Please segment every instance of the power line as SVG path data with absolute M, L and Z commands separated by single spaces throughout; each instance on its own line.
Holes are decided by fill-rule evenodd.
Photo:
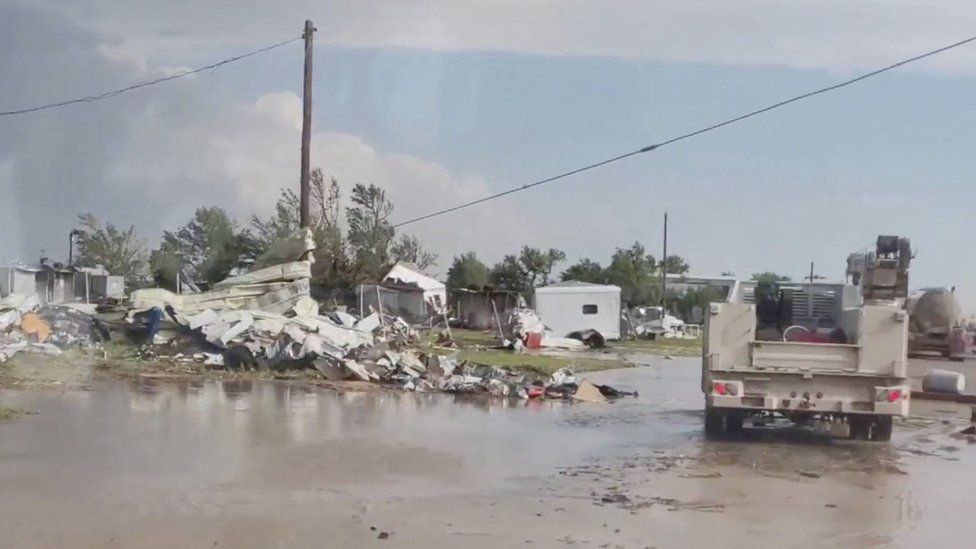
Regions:
M 7 111 L 0 111 L 0 116 L 8 116 L 24 114 L 76 104 L 92 102 L 112 98 L 127 92 L 173 80 L 205 71 L 213 71 L 224 65 L 231 63 L 278 48 L 302 39 L 301 36 L 219 61 L 212 64 L 194 69 L 183 70 L 168 76 L 138 83 L 122 88 L 106 92 L 101 94 L 15 110 Z
M 976 41 L 976 35 L 968 38 L 892 64 L 836 84 L 799 95 L 721 122 L 653 144 L 631 152 L 623 154 L 579 168 L 478 199 L 411 219 L 394 225 L 394 227 L 399 227 L 456 211 L 511 194 L 538 186 L 650 151 L 733 124 L 807 98 L 839 89 L 894 69 L 955 48 Z

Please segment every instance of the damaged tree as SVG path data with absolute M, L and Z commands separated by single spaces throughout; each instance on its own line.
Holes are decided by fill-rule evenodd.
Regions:
M 192 219 L 175 232 L 165 231 L 160 247 L 152 253 L 151 262 L 154 277 L 158 282 L 175 285 L 176 273 L 181 269 L 195 281 L 213 283 L 223 280 L 233 271 L 240 269 L 252 261 L 258 251 L 248 231 L 240 229 L 222 208 L 214 207 L 201 207 L 196 210 Z
M 111 273 L 125 277 L 126 286 L 133 287 L 138 285 L 146 278 L 147 255 L 145 243 L 136 236 L 134 226 L 130 226 L 127 230 L 122 230 L 110 222 L 102 225 L 96 217 L 89 213 L 79 216 L 80 225 L 76 233 L 77 237 L 78 255 L 75 265 L 86 267 L 102 266 Z

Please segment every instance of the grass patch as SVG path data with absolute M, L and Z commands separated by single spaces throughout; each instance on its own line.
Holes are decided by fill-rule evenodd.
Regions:
M 0 421 L 5 421 L 17 419 L 24 416 L 38 413 L 33 411 L 18 408 L 0 407 Z
M 497 336 L 497 332 L 493 331 L 485 331 L 455 328 L 451 328 L 451 332 L 455 342 L 459 348 L 484 347 L 491 347 L 499 345 L 500 341 Z M 432 330 L 427 333 L 426 342 L 430 345 L 434 345 L 438 339 L 439 330 Z
M 701 356 L 702 348 L 702 342 L 701 338 L 687 339 L 672 338 L 674 339 L 657 339 L 653 340 L 645 339 L 624 340 L 610 343 L 611 348 L 621 350 L 633 352 L 643 352 L 655 354 L 675 356 Z
M 565 366 L 573 365 L 575 372 L 597 371 L 615 368 L 632 367 L 631 363 L 619 358 L 598 358 L 581 356 L 575 357 L 554 356 L 541 354 L 517 353 L 505 350 L 461 350 L 460 358 L 478 364 L 491 365 L 535 372 L 548 375 Z

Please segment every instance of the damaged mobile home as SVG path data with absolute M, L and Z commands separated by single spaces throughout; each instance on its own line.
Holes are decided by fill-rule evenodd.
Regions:
M 444 315 L 447 302 L 447 286 L 413 267 L 399 261 L 392 267 L 379 284 L 361 284 L 356 287 L 356 298 L 360 312 L 375 310 L 399 316 L 417 324 L 423 323 L 432 317 Z

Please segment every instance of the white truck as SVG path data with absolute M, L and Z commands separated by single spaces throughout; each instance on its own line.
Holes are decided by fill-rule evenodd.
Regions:
M 906 416 L 909 410 L 910 388 L 907 371 L 908 314 L 904 309 L 911 253 L 908 239 L 879 235 L 875 252 L 850 255 L 847 272 L 853 284 L 785 284 L 772 288 L 753 283 L 738 283 L 725 303 L 711 303 L 705 317 L 701 387 L 705 397 L 705 431 L 709 435 L 739 430 L 750 416 L 781 415 L 796 423 L 819 420 L 845 426 L 850 438 L 881 441 L 890 439 L 894 416 Z

